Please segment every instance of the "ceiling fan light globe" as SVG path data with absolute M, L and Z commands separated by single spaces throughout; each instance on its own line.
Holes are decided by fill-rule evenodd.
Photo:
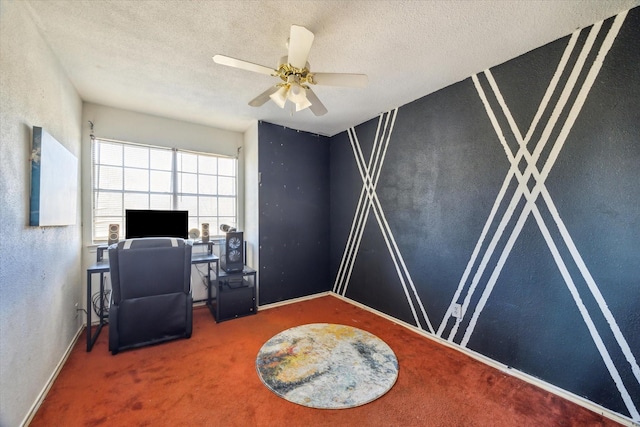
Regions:
M 305 89 L 302 87 L 297 83 L 292 83 L 290 86 L 289 94 L 289 98 L 292 102 L 297 103 L 302 102 L 307 100 Z
M 302 101 L 298 102 L 295 103 L 296 107 L 296 112 L 303 110 L 311 106 L 312 104 L 308 99 L 304 98 Z
M 290 86 L 288 97 L 290 101 L 296 105 L 296 111 L 300 111 L 311 106 L 311 102 L 307 99 L 306 91 L 301 85 L 294 81 Z
M 284 86 L 274 93 L 270 95 L 270 97 L 280 108 L 284 108 L 286 103 L 288 92 L 288 87 Z

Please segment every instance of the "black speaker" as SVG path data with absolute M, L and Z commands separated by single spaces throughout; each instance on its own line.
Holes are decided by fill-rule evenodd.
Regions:
M 231 232 L 226 234 L 226 239 L 220 243 L 220 267 L 226 272 L 242 272 L 244 265 L 244 255 L 243 232 Z
M 108 246 L 119 242 L 119 233 L 120 225 L 118 224 L 109 224 L 108 242 Z

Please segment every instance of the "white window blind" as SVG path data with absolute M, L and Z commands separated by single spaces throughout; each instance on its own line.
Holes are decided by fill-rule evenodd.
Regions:
M 130 209 L 186 210 L 189 214 L 189 229 L 195 228 L 200 229 L 202 223 L 209 223 L 213 235 L 222 223 L 235 226 L 237 222 L 237 159 L 204 153 L 100 139 L 95 138 L 92 144 L 92 164 L 93 168 L 92 185 L 93 200 L 92 219 L 92 236 L 94 242 L 107 241 L 109 224 L 119 224 L 123 236 L 125 228 L 125 210 Z

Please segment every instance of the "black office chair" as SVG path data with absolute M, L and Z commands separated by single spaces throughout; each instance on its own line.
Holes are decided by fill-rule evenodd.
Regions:
M 111 304 L 109 311 L 109 350 L 115 355 L 120 350 L 158 343 L 178 338 L 190 338 L 192 330 L 191 258 L 192 244 L 184 239 L 169 238 L 127 239 L 109 247 L 109 259 L 112 288 Z

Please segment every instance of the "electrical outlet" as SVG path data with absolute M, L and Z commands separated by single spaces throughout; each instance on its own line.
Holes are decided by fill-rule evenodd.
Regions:
M 456 304 L 453 305 L 451 315 L 456 318 L 459 319 L 461 318 L 461 304 L 456 303 Z
M 78 316 L 78 312 L 80 311 L 79 307 L 79 303 L 75 303 L 75 307 L 74 305 L 75 311 L 75 318 L 79 317 Z

